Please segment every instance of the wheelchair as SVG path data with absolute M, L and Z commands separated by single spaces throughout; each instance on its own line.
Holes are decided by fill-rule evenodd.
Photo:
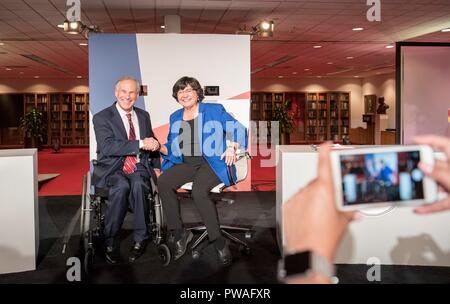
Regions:
M 91 173 L 89 170 L 83 178 L 81 210 L 80 219 L 80 244 L 82 251 L 82 256 L 83 268 L 86 274 L 91 273 L 94 268 L 94 263 L 96 252 L 96 244 L 99 243 L 98 240 L 103 238 L 105 211 L 105 204 L 108 198 L 108 189 L 98 188 L 91 185 Z M 149 230 L 150 236 L 153 242 L 157 247 L 157 251 L 159 259 L 163 266 L 167 266 L 170 262 L 171 258 L 171 254 L 168 246 L 164 243 L 166 234 L 166 230 L 161 203 L 157 187 L 153 179 L 154 178 L 150 178 L 151 184 L 151 190 L 148 196 L 149 208 Z

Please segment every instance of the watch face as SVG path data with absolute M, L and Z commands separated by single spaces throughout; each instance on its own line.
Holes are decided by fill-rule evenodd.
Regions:
M 285 256 L 284 259 L 284 269 L 286 273 L 284 274 L 287 276 L 302 274 L 309 270 L 311 268 L 310 261 L 310 252 L 306 251 L 307 252 L 302 252 L 290 255 Z

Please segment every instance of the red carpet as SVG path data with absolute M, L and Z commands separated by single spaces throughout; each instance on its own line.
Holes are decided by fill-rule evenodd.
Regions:
M 38 174 L 53 173 L 57 173 L 61 175 L 42 183 L 39 188 L 39 196 L 54 196 L 77 195 L 81 195 L 82 189 L 82 177 L 89 169 L 89 148 L 65 148 L 54 154 L 49 148 L 38 152 Z M 265 167 L 263 162 L 270 158 L 257 155 L 251 160 L 251 179 L 252 177 L 251 187 L 253 191 L 275 191 L 275 179 L 276 171 L 275 166 Z
M 251 163 L 251 187 L 253 191 L 276 191 L 276 177 L 275 154 L 275 150 L 270 150 L 269 156 L 261 156 L 258 150 L 256 150 L 256 146 L 252 147 L 252 151 L 258 151 L 257 155 L 252 156 Z M 268 154 L 265 151 L 264 154 Z M 273 158 L 273 160 L 270 159 Z
M 38 174 L 51 173 L 58 173 L 60 175 L 48 181 L 46 181 L 40 184 L 38 195 L 41 196 L 53 196 L 76 195 L 81 195 L 82 189 L 82 177 L 89 169 L 89 148 L 65 148 L 54 154 L 49 148 L 38 152 Z

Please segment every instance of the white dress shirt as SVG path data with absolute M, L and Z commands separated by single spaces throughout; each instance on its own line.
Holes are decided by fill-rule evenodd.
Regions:
M 131 119 L 135 130 L 136 140 L 139 140 L 139 148 L 143 148 L 143 140 L 140 139 L 140 131 L 138 118 L 133 108 L 131 112 Z M 127 135 L 127 139 L 129 136 L 130 126 L 127 115 L 128 113 L 125 111 L 116 103 L 116 107 L 119 113 L 125 128 Z M 137 155 L 138 163 L 139 161 L 139 155 Z

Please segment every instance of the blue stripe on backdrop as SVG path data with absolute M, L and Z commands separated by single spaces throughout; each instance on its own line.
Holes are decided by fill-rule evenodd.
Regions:
M 109 106 L 115 101 L 114 90 L 115 82 L 121 77 L 127 75 L 138 79 L 142 84 L 136 38 L 136 34 L 112 34 L 92 33 L 89 37 L 89 80 L 90 102 L 90 111 L 92 115 Z M 138 98 L 136 106 L 145 109 L 143 96 Z

